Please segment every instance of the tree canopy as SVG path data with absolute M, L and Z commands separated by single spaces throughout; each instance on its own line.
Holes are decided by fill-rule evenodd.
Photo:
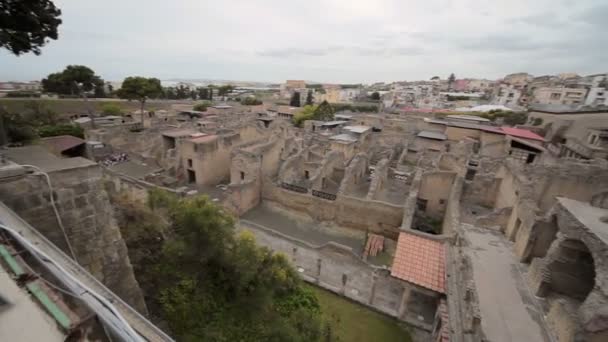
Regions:
M 49 0 L 2 0 L 0 3 L 0 47 L 7 48 L 12 54 L 19 55 L 25 53 L 32 52 L 38 56 L 41 52 L 41 47 L 47 43 L 47 39 L 57 40 L 58 36 L 58 27 L 63 21 L 59 18 L 62 12 Z
M 121 87 L 117 92 L 118 96 L 125 99 L 140 101 L 142 123 L 144 118 L 144 109 L 145 103 L 148 98 L 155 98 L 161 95 L 163 91 L 160 80 L 156 78 L 148 78 L 136 76 L 134 77 L 127 77 L 123 82 Z
M 149 193 L 148 208 L 140 208 L 141 214 L 133 214 L 131 208 L 118 218 L 125 227 L 127 242 L 134 259 L 138 279 L 145 279 L 149 310 L 154 311 L 158 308 L 160 317 L 168 324 L 173 336 L 179 341 L 319 341 L 330 337 L 331 329 L 324 329 L 325 323 L 321 317 L 319 302 L 313 292 L 303 286 L 298 274 L 284 255 L 275 253 L 267 248 L 257 246 L 252 233 L 245 231 L 235 234 L 234 219 L 205 196 L 178 198 L 166 192 L 154 190 Z M 145 263 L 145 267 L 140 267 L 139 261 Z
M 294 115 L 293 122 L 295 126 L 301 127 L 304 121 L 309 120 L 328 121 L 333 120 L 335 111 L 333 107 L 327 101 L 323 101 L 320 105 L 307 105 L 302 108 L 299 112 Z
M 370 96 L 370 99 L 373 100 L 380 100 L 380 96 L 379 92 L 375 91 L 377 92 L 373 92 Z
M 62 95 L 81 95 L 82 91 L 86 92 L 95 91 L 95 95 L 103 94 L 104 81 L 101 77 L 96 75 L 92 69 L 83 65 L 68 65 L 63 71 L 50 74 L 41 81 L 43 89 L 46 92 L 54 93 Z
M 333 120 L 335 111 L 334 112 L 334 108 L 326 101 L 323 101 L 315 110 L 314 112 L 314 116 L 313 116 L 315 120 L 328 121 Z

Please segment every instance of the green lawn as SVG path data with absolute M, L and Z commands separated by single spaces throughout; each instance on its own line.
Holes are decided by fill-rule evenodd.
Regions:
M 410 336 L 403 324 L 392 318 L 374 311 L 330 292 L 315 286 L 307 285 L 316 293 L 322 308 L 323 314 L 327 319 L 331 321 L 333 330 L 341 342 L 366 342 L 370 341 L 393 342 L 411 342 Z

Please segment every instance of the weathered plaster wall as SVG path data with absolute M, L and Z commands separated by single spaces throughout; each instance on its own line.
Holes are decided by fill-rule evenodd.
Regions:
M 449 140 L 454 141 L 459 141 L 464 139 L 468 137 L 468 138 L 479 139 L 481 132 L 480 130 L 463 128 L 452 126 L 448 126 L 445 130 L 445 134 Z
M 427 172 L 422 175 L 420 186 L 418 193 L 418 198 L 421 199 L 427 200 L 426 214 L 432 217 L 439 218 L 443 218 L 446 208 L 448 200 L 456 174 L 452 172 Z

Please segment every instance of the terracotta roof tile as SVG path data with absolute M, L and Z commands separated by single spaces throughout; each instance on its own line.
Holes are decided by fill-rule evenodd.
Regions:
M 539 141 L 545 141 L 543 137 L 531 131 L 525 129 L 502 126 L 501 129 L 503 131 L 508 135 L 511 136 L 527 139 Z
M 445 293 L 445 248 L 443 243 L 408 233 L 402 232 L 399 236 L 397 248 L 391 270 L 391 275 L 395 277 L 412 283 L 441 293 Z

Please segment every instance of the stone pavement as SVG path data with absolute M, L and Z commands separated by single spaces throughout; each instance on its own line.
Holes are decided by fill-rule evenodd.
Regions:
M 523 272 L 525 271 L 512 252 L 511 243 L 499 232 L 462 224 L 465 237 L 469 244 L 467 252 L 471 259 L 475 284 L 478 294 L 482 328 L 488 340 L 495 342 L 549 342 L 553 341 L 546 330 L 544 321 L 538 300 L 532 296 L 526 285 Z

